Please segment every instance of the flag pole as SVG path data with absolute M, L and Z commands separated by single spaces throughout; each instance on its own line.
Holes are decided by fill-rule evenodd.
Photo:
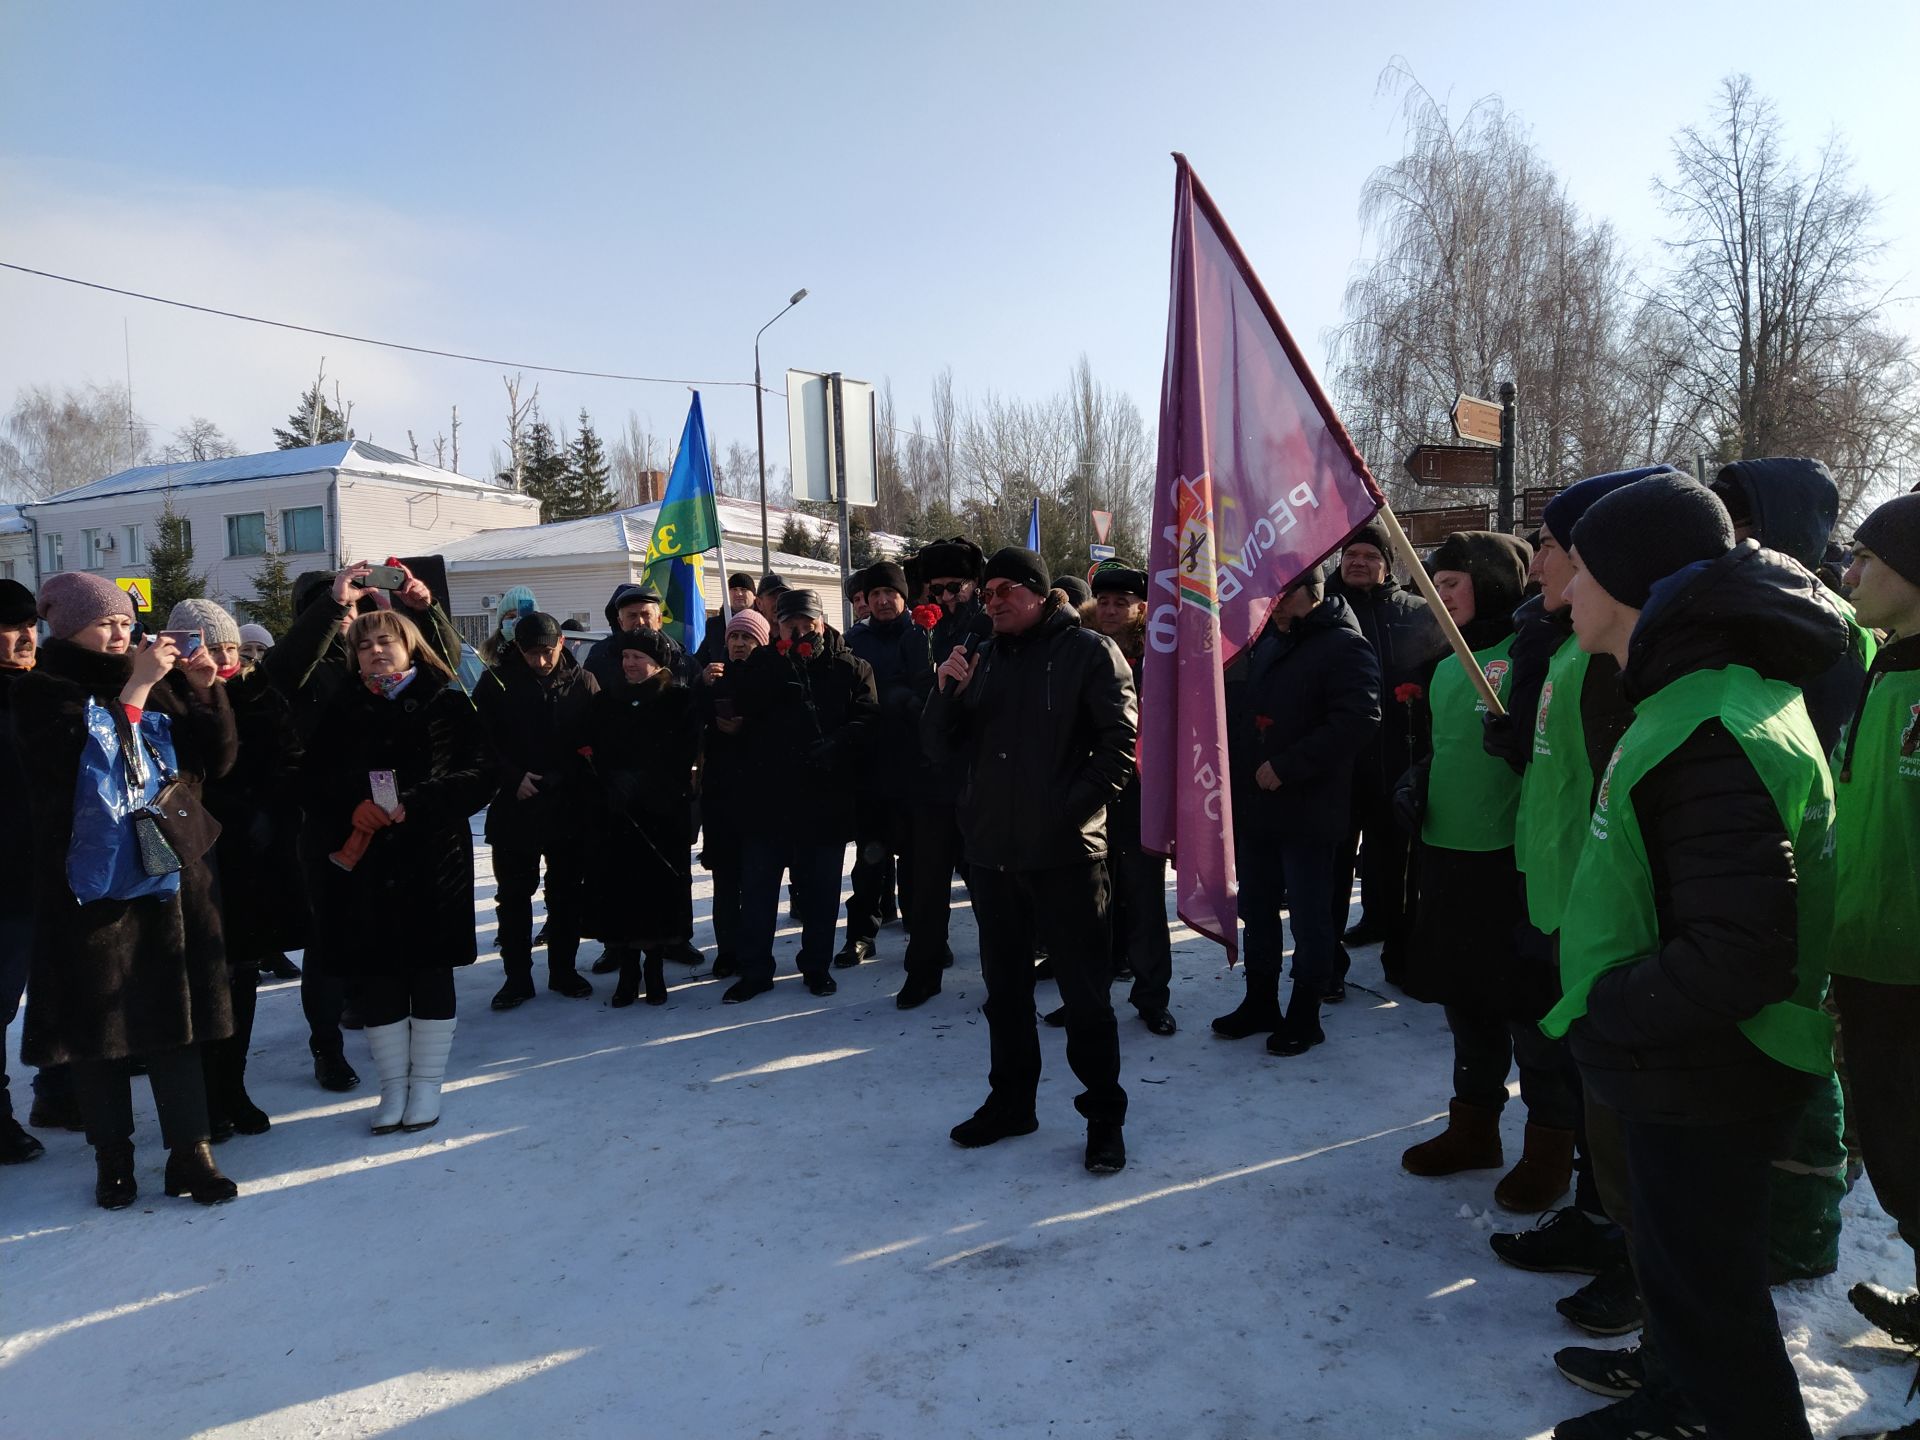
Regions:
M 1378 516 L 1397 552 L 1409 569 L 1416 585 L 1427 601 L 1440 626 L 1490 713 L 1503 718 L 1507 713 L 1434 585 L 1420 557 L 1402 528 L 1389 503 L 1383 501 Z

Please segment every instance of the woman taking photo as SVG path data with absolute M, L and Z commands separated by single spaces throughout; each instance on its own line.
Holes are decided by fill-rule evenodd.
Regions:
M 494 781 L 474 706 L 412 622 L 396 610 L 377 610 L 354 618 L 345 638 L 355 683 L 341 687 L 319 716 L 303 762 L 305 818 L 302 839 L 314 915 L 309 964 L 341 978 L 361 1021 L 380 1078 L 381 1098 L 371 1126 L 375 1134 L 426 1129 L 439 1119 L 442 1083 L 455 1027 L 454 969 L 477 959 L 470 817 L 487 803 Z
M 150 1079 L 168 1155 L 164 1191 L 209 1205 L 234 1198 L 238 1188 L 217 1170 L 211 1152 L 200 1046 L 226 1038 L 233 1026 L 220 917 L 207 854 L 177 853 L 178 870 L 143 869 L 134 846 L 135 815 L 110 815 L 80 784 L 84 752 L 101 752 L 105 733 L 118 737 L 91 774 L 101 794 L 149 805 L 169 782 L 183 786 L 194 809 L 203 781 L 226 774 L 236 757 L 232 714 L 204 645 L 185 658 L 169 637 L 135 645 L 133 611 L 125 593 L 105 578 L 72 571 L 50 577 L 40 592 L 38 609 L 51 634 L 34 668 L 13 687 L 14 724 L 31 801 L 36 923 L 22 1054 L 32 1065 L 69 1065 L 97 1166 L 96 1201 L 105 1209 L 127 1208 L 138 1196 L 134 1165 L 131 1063 L 142 1062 Z M 78 812 L 89 801 L 83 833 L 102 843 L 70 868 Z

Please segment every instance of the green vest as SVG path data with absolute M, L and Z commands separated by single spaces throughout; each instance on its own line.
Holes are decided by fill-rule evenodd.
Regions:
M 1498 851 L 1512 846 L 1521 780 L 1504 761 L 1488 754 L 1483 746 L 1483 718 L 1487 709 L 1457 656 L 1447 656 L 1438 665 L 1430 685 L 1429 704 L 1432 717 L 1432 754 L 1427 805 L 1421 831 L 1421 841 L 1432 847 L 1471 852 Z M 1512 635 L 1473 654 L 1494 691 L 1504 704 L 1510 687 Z
M 1550 935 L 1559 929 L 1583 845 L 1592 807 L 1593 777 L 1587 750 L 1580 699 L 1592 658 L 1570 636 L 1552 657 L 1537 706 L 1532 737 L 1532 755 L 1522 781 L 1515 833 L 1516 861 L 1525 878 L 1529 918 L 1536 929 Z
M 1832 785 L 1798 689 L 1740 666 L 1688 673 L 1640 704 L 1602 779 L 1588 833 L 1562 919 L 1560 957 L 1564 997 L 1540 1024 L 1543 1032 L 1558 1039 L 1587 1009 L 1588 994 L 1600 974 L 1658 953 L 1660 942 L 1650 866 L 1631 795 L 1638 782 L 1690 737 L 1704 721 L 1717 717 L 1743 749 L 1771 796 L 1796 852 L 1799 971 L 1794 995 L 1739 1023 L 1742 1031 L 1760 1050 L 1784 1065 L 1822 1076 L 1832 1072 L 1832 1021 L 1820 1008 L 1826 985 L 1824 958 L 1832 916 L 1834 843 Z
M 1850 767 L 1842 768 L 1853 724 L 1843 731 L 1833 756 L 1836 781 L 1838 874 L 1829 967 L 1833 973 L 1889 984 L 1920 985 L 1920 670 L 1896 670 L 1876 674 L 1858 723 Z

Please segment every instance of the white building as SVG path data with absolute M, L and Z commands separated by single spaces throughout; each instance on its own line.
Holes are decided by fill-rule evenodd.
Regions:
M 604 607 L 618 585 L 642 578 L 647 549 L 660 504 L 656 502 L 584 519 L 492 530 L 442 546 L 454 619 L 468 640 L 477 644 L 490 630 L 499 596 L 516 584 L 530 588 L 542 610 L 590 629 L 606 628 Z M 702 587 L 710 611 L 724 605 L 726 576 L 734 571 L 761 574 L 760 521 L 757 503 L 719 496 L 715 502 L 723 538 L 722 549 L 703 556 Z M 821 561 L 774 550 L 772 567 L 792 584 L 817 587 L 836 600 L 841 581 L 838 561 Z M 837 549 L 838 525 L 798 513 L 796 520 Z M 876 551 L 892 559 L 905 549 L 901 537 L 876 532 L 872 538 Z M 777 546 L 790 512 L 769 506 L 769 541 Z
M 0 578 L 15 580 L 35 589 L 34 547 L 31 526 L 16 505 L 0 505 Z
M 255 577 L 270 547 L 285 555 L 290 572 L 337 568 L 356 560 L 436 553 L 482 530 L 530 525 L 538 519 L 538 501 L 492 482 L 472 479 L 358 440 L 225 459 L 138 467 L 20 508 L 30 532 L 34 581 L 63 570 L 86 570 L 116 578 L 148 575 L 147 551 L 166 503 L 189 524 L 196 571 L 206 574 L 208 596 L 232 607 L 256 594 Z

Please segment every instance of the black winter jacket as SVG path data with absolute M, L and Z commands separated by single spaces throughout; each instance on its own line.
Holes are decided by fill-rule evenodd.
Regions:
M 646 681 L 592 694 L 583 729 L 591 753 L 591 775 L 598 792 L 590 806 L 575 800 L 569 821 L 595 834 L 587 856 L 584 934 L 609 943 L 649 946 L 677 941 L 687 898 L 690 828 L 690 783 L 698 741 L 695 695 L 662 669 Z
M 359 680 L 339 690 L 319 716 L 303 761 L 304 822 L 302 840 L 314 912 L 314 942 L 308 953 L 328 972 L 344 975 L 403 973 L 411 969 L 471 964 L 476 958 L 473 857 L 470 817 L 488 802 L 498 777 L 471 699 L 451 682 L 421 666 L 405 690 L 391 700 L 372 694 Z M 369 774 L 377 770 L 393 770 L 405 819 L 377 832 L 354 871 L 344 871 L 326 858 L 347 840 L 357 804 L 370 798 Z
M 869 620 L 855 627 L 846 641 L 850 650 L 872 668 L 879 705 L 874 743 L 861 775 L 870 794 L 891 800 L 909 800 L 918 790 L 923 761 L 919 740 L 919 718 L 934 679 L 928 635 L 906 613 L 885 624 Z
M 308 582 L 295 598 L 299 609 L 285 637 L 267 651 L 260 667 L 287 699 L 297 736 L 303 745 L 309 739 L 320 715 L 343 688 L 359 688 L 354 667 L 345 645 L 341 623 L 357 612 L 333 600 L 329 588 L 332 577 L 316 574 L 302 579 Z M 449 669 L 458 674 L 461 657 L 461 638 L 437 603 L 426 612 L 402 610 Z
M 936 672 L 955 647 L 964 645 L 970 637 L 979 645 L 992 633 L 981 602 L 976 599 L 943 616 L 929 636 L 930 663 Z M 967 764 L 964 756 L 955 754 L 940 762 L 930 761 L 923 743 L 918 797 L 923 803 L 950 807 L 956 805 L 966 781 Z M 939 683 L 936 678 L 932 686 L 937 690 Z
M 1348 586 L 1336 575 L 1327 581 L 1326 596 L 1344 600 L 1378 659 L 1382 721 L 1355 763 L 1354 774 L 1356 785 L 1390 788 L 1413 763 L 1417 744 L 1410 707 L 1393 701 L 1395 690 L 1404 684 L 1424 684 L 1435 660 L 1449 650 L 1446 641 L 1423 596 L 1392 581 L 1364 590 Z
M 7 823 L 0 825 L 0 873 L 15 878 L 28 873 L 33 852 L 32 830 L 26 819 L 29 807 L 27 779 L 12 732 L 12 688 L 28 671 L 0 667 L 0 816 L 7 817 Z M 32 886 L 15 882 L 0 885 L 0 916 L 19 917 L 32 915 Z
M 803 657 L 798 646 L 783 654 L 778 644 L 758 647 L 743 664 L 731 665 L 711 689 L 716 700 L 731 700 L 743 721 L 744 781 L 749 790 L 750 829 L 767 825 L 790 841 L 843 843 L 854 838 L 857 776 L 865 763 L 879 706 L 871 667 L 850 652 L 838 632 L 829 628 L 812 643 L 813 655 Z
M 961 757 L 967 766 L 957 814 L 970 864 L 1021 872 L 1091 862 L 1107 854 L 1106 809 L 1135 773 L 1136 701 L 1128 664 L 1112 641 L 1081 626 L 1079 614 L 1059 596 L 1050 595 L 1036 624 L 1021 635 L 996 635 L 981 646 L 972 678 L 964 692 L 934 689 L 923 712 L 921 736 L 927 755 L 939 765 Z
M 183 866 L 175 896 L 77 903 L 66 874 L 88 699 L 111 709 L 131 676 L 132 656 L 102 654 L 56 639 L 42 649 L 35 669 L 12 686 L 13 721 L 31 804 L 29 817 L 9 814 L 6 824 L 31 828 L 35 924 L 21 1056 L 35 1066 L 136 1057 L 225 1037 L 233 1030 L 226 955 L 210 854 Z M 201 693 L 176 671 L 153 688 L 145 709 L 170 716 L 180 779 L 194 790 L 233 767 L 236 746 L 232 712 L 222 685 Z
M 1509 653 L 1512 666 L 1506 716 L 1484 715 L 1483 746 L 1488 753 L 1504 760 L 1518 773 L 1524 773 L 1533 756 L 1534 728 L 1540 696 L 1550 664 L 1564 645 L 1574 643 L 1570 608 L 1548 613 L 1538 594 L 1524 603 L 1514 614 L 1516 637 Z M 1596 790 L 1611 754 L 1633 717 L 1620 686 L 1617 668 L 1605 657 L 1587 666 L 1579 703 L 1586 754 Z
M 584 666 L 602 689 L 610 690 L 624 682 L 617 640 L 619 632 L 618 601 L 634 587 L 624 582 L 617 587 L 603 609 L 611 634 L 596 643 L 589 651 Z M 680 684 L 690 684 L 694 677 L 694 663 L 685 650 L 672 636 L 662 633 L 666 648 L 665 667 Z
M 299 777 L 303 751 L 288 702 L 263 670 L 257 667 L 227 681 L 224 686 L 233 714 L 238 745 L 236 762 L 226 776 L 206 781 L 204 804 L 223 826 L 216 852 L 227 952 L 234 963 L 250 962 L 307 946 L 310 932 L 305 872 L 299 857 Z
M 1799 1103 L 1812 1079 L 1770 1059 L 1746 1038 L 1736 1024 L 1792 994 L 1799 959 L 1794 850 L 1761 778 L 1739 745 L 1718 721 L 1708 721 L 1633 788 L 1632 799 L 1651 867 L 1660 945 L 1658 952 L 1604 973 L 1591 990 L 1588 1011 L 1568 1032 L 1572 1051 L 1594 1096 L 1632 1120 L 1700 1125 L 1757 1116 Z M 1847 649 L 1849 629 L 1837 604 L 1816 578 L 1792 560 L 1746 541 L 1721 559 L 1692 566 L 1657 586 L 1634 632 L 1621 682 L 1629 701 L 1639 701 L 1689 672 L 1740 664 L 1791 684 L 1826 668 Z
M 509 646 L 476 688 L 474 697 L 496 764 L 496 791 L 489 804 L 484 834 L 490 844 L 543 851 L 560 844 L 575 845 L 585 835 L 574 814 L 590 790 L 580 749 L 586 742 L 588 706 L 599 685 L 563 647 L 555 671 L 544 680 L 534 674 L 516 647 Z M 535 796 L 525 801 L 517 798 L 521 780 L 530 773 L 541 777 Z
M 1285 631 L 1270 623 L 1229 671 L 1227 689 L 1235 835 L 1266 842 L 1312 835 L 1330 839 L 1347 835 L 1354 765 L 1373 743 L 1381 720 L 1380 665 L 1345 600 L 1329 596 Z M 1259 788 L 1255 773 L 1269 762 L 1282 784 L 1274 792 Z

